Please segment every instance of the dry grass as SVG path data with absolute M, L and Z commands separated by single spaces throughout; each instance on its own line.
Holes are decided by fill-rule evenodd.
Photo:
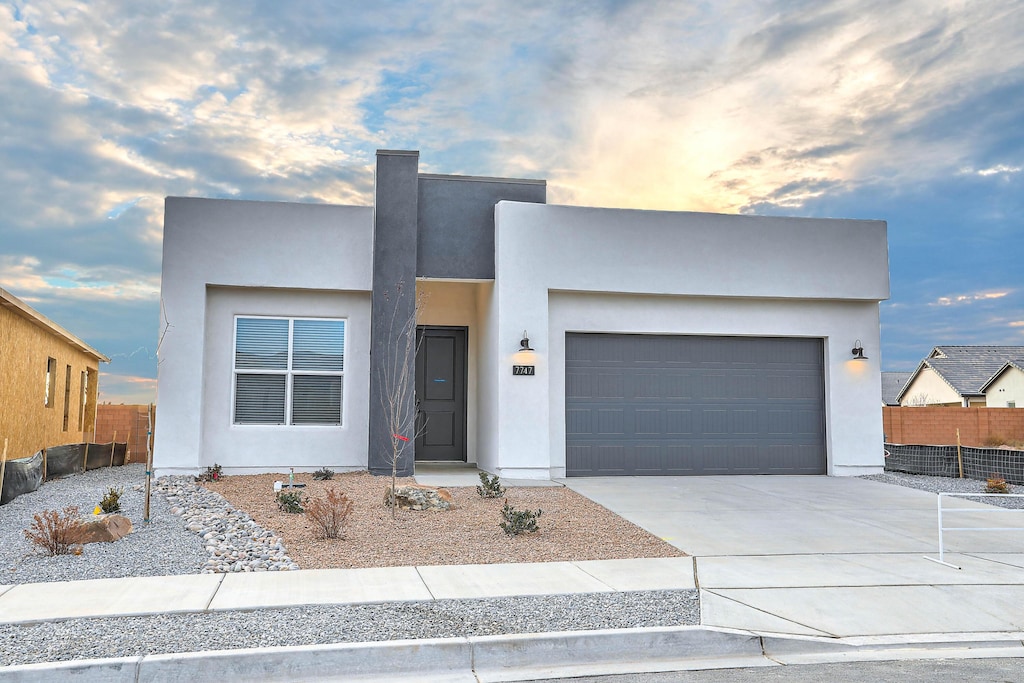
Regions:
M 395 521 L 382 501 L 391 479 L 360 472 L 338 475 L 331 481 L 314 481 L 309 473 L 296 474 L 296 483 L 305 483 L 308 496 L 323 497 L 329 486 L 344 492 L 355 505 L 346 525 L 344 539 L 320 540 L 316 526 L 303 515 L 280 512 L 273 491 L 273 481 L 288 478 L 279 474 L 229 476 L 202 485 L 221 494 L 237 508 L 250 514 L 258 524 L 281 535 L 291 558 L 303 569 L 557 561 L 682 556 L 686 554 L 567 488 L 510 488 L 503 499 L 482 499 L 473 487 L 449 487 L 455 508 L 445 512 L 399 510 Z M 543 509 L 538 532 L 508 539 L 498 526 L 505 497 L 516 509 Z M 413 483 L 413 479 L 399 479 L 400 483 Z

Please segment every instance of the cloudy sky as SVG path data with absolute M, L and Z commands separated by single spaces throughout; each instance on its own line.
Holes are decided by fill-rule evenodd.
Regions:
M 338 2 L 57 2 L 0 4 L 0 285 L 113 358 L 101 378 L 102 401 L 147 402 L 155 395 L 163 199 L 167 194 L 370 205 L 375 149 L 419 149 L 425 172 L 547 178 L 550 203 L 784 215 L 885 219 L 889 225 L 892 298 L 881 306 L 883 370 L 911 369 L 934 344 L 1024 344 L 1024 4 L 1017 0 L 845 0 L 500 2 L 481 0 Z

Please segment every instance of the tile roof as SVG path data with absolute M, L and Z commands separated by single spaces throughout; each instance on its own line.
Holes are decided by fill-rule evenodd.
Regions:
M 936 346 L 926 359 L 922 360 L 922 367 L 928 365 L 962 396 L 978 396 L 983 395 L 982 389 L 995 374 L 1003 368 L 1008 360 L 1024 357 L 1024 346 Z
M 882 400 L 885 405 L 899 405 L 898 396 L 908 381 L 915 373 L 911 371 L 903 372 L 881 372 L 881 384 Z
M 1012 367 L 1016 368 L 1022 372 L 1024 372 L 1024 357 L 1007 360 L 985 383 L 982 387 L 982 391 L 987 391 L 990 385 L 1008 368 Z

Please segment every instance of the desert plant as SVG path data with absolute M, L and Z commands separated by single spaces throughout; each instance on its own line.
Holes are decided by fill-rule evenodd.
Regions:
M 390 451 L 385 454 L 385 461 L 391 465 L 391 483 L 388 505 L 392 512 L 392 520 L 397 516 L 394 494 L 400 463 L 403 468 L 410 456 L 406 455 L 419 436 L 426 432 L 426 419 L 420 421 L 415 399 L 415 361 L 422 337 L 417 334 L 417 310 L 421 312 L 426 300 L 420 295 L 415 295 L 411 304 L 404 301 L 406 290 L 404 281 L 400 281 L 392 292 L 384 289 L 383 296 L 390 313 L 385 313 L 384 318 L 387 322 L 387 328 L 381 330 L 385 352 L 380 369 L 375 371 L 379 390 L 386 439 L 380 442 L 390 444 Z
M 331 480 L 336 472 L 330 469 L 325 467 L 317 470 L 313 472 L 312 476 L 314 480 L 318 480 L 322 481 L 327 480 Z
M 46 510 L 34 515 L 34 521 L 29 529 L 23 531 L 24 535 L 33 545 L 52 556 L 63 555 L 71 553 L 80 554 L 76 551 L 79 535 L 79 523 L 78 516 L 79 510 L 77 506 L 68 506 L 61 512 L 54 510 Z
M 542 510 L 539 509 L 535 512 L 528 510 L 517 510 L 509 504 L 507 498 L 501 512 L 503 521 L 499 523 L 499 527 L 504 531 L 507 536 L 512 537 L 517 536 L 523 533 L 532 533 L 538 531 L 537 520 L 542 515 Z
M 344 493 L 333 488 L 327 488 L 324 498 L 315 497 L 309 500 L 306 506 L 305 515 L 312 521 L 319 531 L 319 536 L 324 539 L 334 539 L 343 538 L 345 526 L 354 506 L 352 502 Z
M 998 473 L 993 473 L 987 478 L 985 491 L 988 493 L 994 493 L 1005 494 L 1009 493 L 1009 487 L 1005 479 L 1001 477 Z
M 217 481 L 223 477 L 222 466 L 216 463 L 213 466 L 207 467 L 203 473 L 197 477 L 197 481 L 208 482 Z
M 285 512 L 290 513 L 299 514 L 304 512 L 302 497 L 302 492 L 291 490 L 283 490 L 277 494 L 277 501 L 279 509 Z
M 119 512 L 121 508 L 119 501 L 120 498 L 123 493 L 123 488 L 118 488 L 110 487 L 101 500 L 99 505 L 103 513 L 112 513 Z
M 481 484 L 476 487 L 478 495 L 485 498 L 497 498 L 505 494 L 505 488 L 500 484 L 498 475 L 490 476 L 484 472 L 480 472 L 479 476 Z

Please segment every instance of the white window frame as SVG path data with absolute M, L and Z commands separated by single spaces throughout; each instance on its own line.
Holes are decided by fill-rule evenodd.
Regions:
M 232 324 L 231 393 L 231 427 L 236 428 L 257 428 L 276 427 L 321 429 L 342 428 L 345 424 L 346 373 L 349 332 L 348 319 L 339 317 L 316 317 L 237 314 L 233 318 Z M 287 369 L 257 368 L 238 370 L 237 364 L 238 340 L 237 336 L 239 319 L 257 319 L 284 320 L 288 322 Z M 295 370 L 293 366 L 294 321 L 327 321 L 343 323 L 342 371 Z M 237 378 L 238 374 L 261 375 L 285 375 L 285 421 L 281 423 L 256 423 L 250 422 L 240 423 L 236 421 L 237 397 Z M 308 376 L 336 376 L 341 378 L 341 399 L 339 424 L 293 424 L 293 379 L 295 375 Z

